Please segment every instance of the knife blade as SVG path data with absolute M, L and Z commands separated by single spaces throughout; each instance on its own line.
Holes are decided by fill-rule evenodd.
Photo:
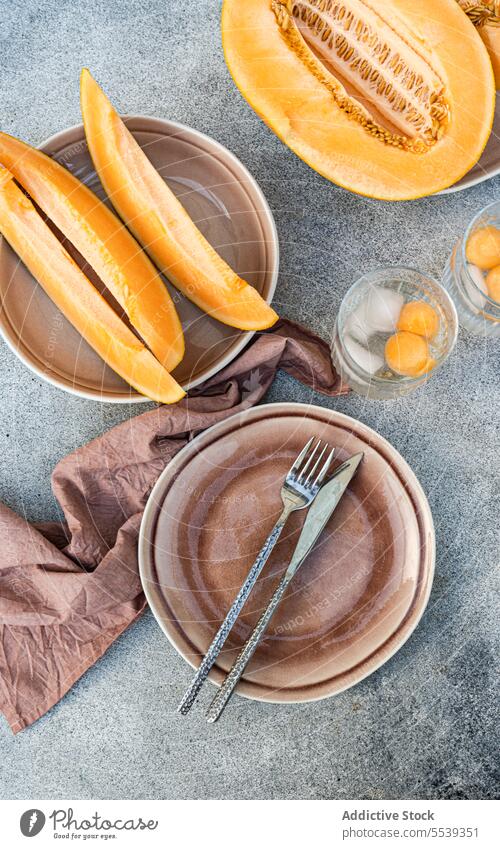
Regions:
M 343 495 L 349 483 L 355 474 L 364 455 L 359 453 L 346 460 L 333 474 L 327 483 L 323 485 L 307 515 L 298 541 L 288 568 L 279 583 L 266 609 L 262 615 L 249 638 L 243 647 L 213 700 L 207 713 L 207 721 L 213 723 L 220 717 L 247 665 L 254 653 L 261 638 L 277 608 L 289 584 L 299 568 L 310 553 Z
M 342 497 L 348 485 L 355 473 L 364 455 L 360 453 L 354 455 L 337 468 L 327 483 L 323 485 L 308 513 L 290 563 L 285 574 L 290 580 L 312 549 Z

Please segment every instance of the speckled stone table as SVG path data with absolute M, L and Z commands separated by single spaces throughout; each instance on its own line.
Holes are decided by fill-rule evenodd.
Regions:
M 358 686 L 333 699 L 309 705 L 279 707 L 236 699 L 219 726 L 207 726 L 200 710 L 185 720 L 174 711 L 189 677 L 189 669 L 166 640 L 150 613 L 146 613 L 42 720 L 15 738 L 0 719 L 1 795 L 6 798 L 488 798 L 498 795 L 494 661 L 499 649 L 497 586 L 498 539 L 500 345 L 461 333 L 455 355 L 425 389 L 405 400 L 371 403 L 353 395 L 329 401 L 313 396 L 287 376 L 278 376 L 267 400 L 314 401 L 361 419 L 391 441 L 413 467 L 427 494 L 435 519 L 438 552 L 435 583 L 428 609 L 415 634 L 389 663 Z M 176 0 L 89 0 L 13 0 L 3 5 L 0 57 L 0 128 L 37 144 L 56 131 L 79 121 L 78 76 L 81 65 L 89 66 L 121 111 L 174 118 L 212 135 L 242 159 L 262 186 L 277 220 L 282 256 L 276 303 L 279 312 L 328 336 L 343 293 L 363 269 L 386 264 L 408 263 L 439 278 L 454 240 L 477 209 L 500 195 L 500 178 L 459 194 L 393 205 L 359 198 L 329 184 L 284 147 L 242 100 L 224 65 L 219 32 L 220 3 L 208 0 Z M 39 381 L 1 344 L 0 499 L 32 520 L 58 516 L 49 481 L 51 469 L 62 456 L 129 416 L 138 414 L 143 407 L 109 406 L 76 399 Z

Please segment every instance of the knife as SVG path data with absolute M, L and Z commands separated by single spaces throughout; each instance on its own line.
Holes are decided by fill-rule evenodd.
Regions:
M 351 457 L 338 468 L 327 483 L 323 485 L 307 515 L 297 544 L 288 568 L 277 587 L 266 609 L 259 620 L 253 632 L 243 647 L 213 700 L 207 713 L 207 721 L 213 723 L 219 718 L 256 649 L 259 642 L 292 579 L 312 549 L 342 497 L 348 485 L 355 473 L 364 455 L 360 453 Z

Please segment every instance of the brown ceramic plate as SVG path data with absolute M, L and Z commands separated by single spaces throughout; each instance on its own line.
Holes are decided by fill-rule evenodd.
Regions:
M 435 553 L 432 516 L 423 491 L 408 465 L 389 443 L 365 425 L 339 413 L 314 406 L 282 403 L 259 406 L 208 429 L 181 451 L 162 474 L 151 495 L 144 514 L 139 543 L 141 577 L 150 606 L 172 644 L 190 664 L 197 667 L 281 509 L 280 488 L 287 469 L 310 436 L 322 437 L 336 447 L 338 463 L 362 450 L 365 459 L 315 549 L 295 577 L 237 690 L 243 696 L 273 702 L 311 701 L 333 695 L 359 682 L 389 659 L 413 632 L 425 608 L 432 583 Z M 294 514 L 209 677 L 219 685 L 267 602 L 293 551 L 304 516 L 304 511 Z
M 258 185 L 240 161 L 221 145 L 203 134 L 172 121 L 147 117 L 128 117 L 125 122 L 141 146 L 207 238 L 234 270 L 257 288 L 269 303 L 272 299 L 278 275 L 278 242 L 273 216 Z M 6 243 L 0 237 L 0 330 L 6 342 L 25 364 L 49 382 L 78 396 L 110 402 L 144 402 L 144 398 L 132 389 L 104 363 L 60 313 Z M 186 389 L 194 387 L 221 369 L 240 352 L 253 334 L 228 327 L 209 317 L 167 284 L 175 299 L 185 333 L 186 355 L 173 374 Z M 93 189 L 102 199 L 106 197 L 92 165 L 84 137 L 83 126 L 79 125 L 52 136 L 41 148 L 55 158 Z

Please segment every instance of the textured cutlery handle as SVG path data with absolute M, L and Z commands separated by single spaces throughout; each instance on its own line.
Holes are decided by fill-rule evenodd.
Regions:
M 218 656 L 225 642 L 227 637 L 253 588 L 279 537 L 289 515 L 289 510 L 284 510 L 265 542 L 247 576 L 230 609 L 218 631 L 179 706 L 178 711 L 184 715 L 190 710 L 210 670 Z
M 266 609 L 259 620 L 254 630 L 236 659 L 217 694 L 214 698 L 207 714 L 207 722 L 214 722 L 219 718 L 244 671 L 255 651 L 262 635 L 266 629 L 269 622 L 280 602 L 292 578 L 286 574 L 281 580 Z

